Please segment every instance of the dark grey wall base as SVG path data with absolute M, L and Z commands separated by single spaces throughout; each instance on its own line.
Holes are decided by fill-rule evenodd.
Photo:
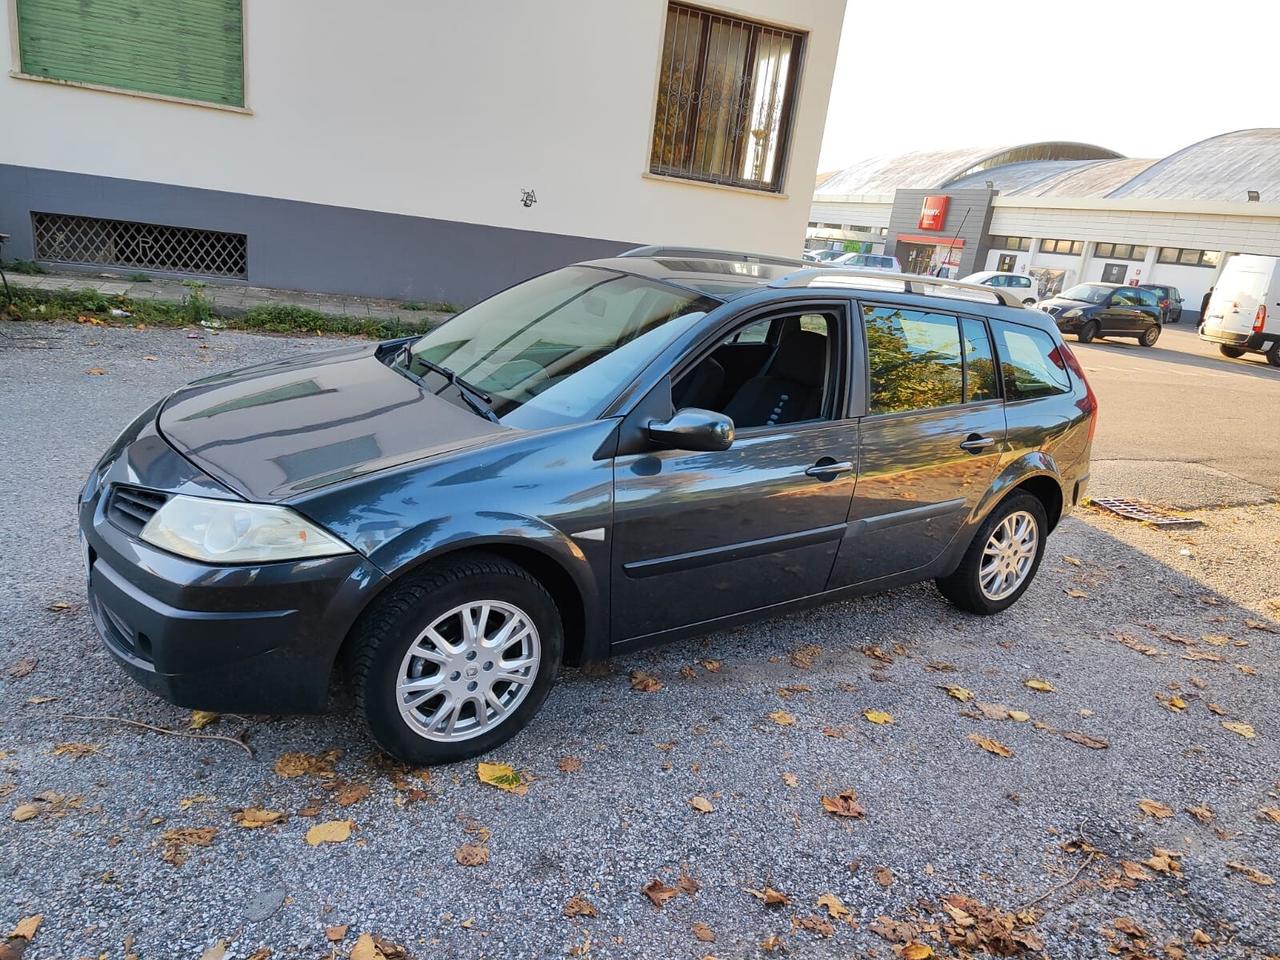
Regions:
M 242 233 L 248 236 L 248 284 L 318 292 L 469 304 L 530 276 L 576 261 L 608 256 L 638 244 L 537 232 L 161 184 L 0 164 L 0 232 L 13 235 L 3 252 L 7 259 L 33 259 L 31 211 L 98 217 Z
M 988 233 L 993 210 L 992 201 L 995 192 L 990 190 L 900 189 L 895 191 L 885 250 L 886 254 L 895 255 L 896 239 L 899 235 L 921 235 L 927 233 L 918 228 L 921 206 L 926 195 L 945 195 L 950 197 L 945 228 L 937 233 L 937 244 L 944 244 L 956 237 L 964 242 L 960 259 L 958 276 L 963 277 L 982 269 L 989 249 Z

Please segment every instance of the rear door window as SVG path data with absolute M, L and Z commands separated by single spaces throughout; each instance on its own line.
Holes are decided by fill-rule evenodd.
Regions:
M 996 320 L 991 323 L 999 351 L 1006 399 L 1014 401 L 1048 396 L 1070 392 L 1071 383 L 1059 346 L 1052 336 L 1044 331 Z

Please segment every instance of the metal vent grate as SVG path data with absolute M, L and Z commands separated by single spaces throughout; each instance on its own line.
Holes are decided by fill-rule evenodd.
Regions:
M 1127 519 L 1135 520 L 1159 527 L 1194 527 L 1201 526 L 1202 522 L 1194 518 L 1178 515 L 1142 500 L 1111 497 L 1113 498 L 1095 498 L 1089 501 L 1091 506 L 1109 511 Z
M 117 266 L 203 276 L 245 278 L 247 270 L 247 237 L 243 234 L 67 215 L 32 212 L 36 259 L 54 262 Z

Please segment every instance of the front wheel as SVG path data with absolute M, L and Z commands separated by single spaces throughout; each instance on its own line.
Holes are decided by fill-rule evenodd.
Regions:
M 1031 494 L 1019 492 L 1009 496 L 996 507 L 979 528 L 956 571 L 935 581 L 939 591 L 953 604 L 963 610 L 980 615 L 989 615 L 1002 611 L 1014 603 L 1030 585 L 1040 565 L 1048 528 L 1046 513 L 1040 500 Z
M 1093 341 L 1100 331 L 1100 327 L 1097 321 L 1087 321 L 1080 329 L 1077 334 L 1078 343 L 1087 344 Z
M 1238 359 L 1244 356 L 1246 352 L 1245 350 L 1225 345 L 1219 345 L 1219 350 L 1222 355 L 1228 358 L 1234 359 Z
M 1154 345 L 1159 338 L 1162 328 L 1158 325 L 1153 325 L 1145 330 L 1138 338 L 1139 344 L 1145 347 L 1150 347 Z
M 390 592 L 359 628 L 354 665 L 355 696 L 373 737 L 387 753 L 409 764 L 430 765 L 460 761 L 492 750 L 524 727 L 541 706 L 555 680 L 563 652 L 563 628 L 557 607 L 543 586 L 523 569 L 499 557 L 477 553 L 427 564 L 423 571 Z

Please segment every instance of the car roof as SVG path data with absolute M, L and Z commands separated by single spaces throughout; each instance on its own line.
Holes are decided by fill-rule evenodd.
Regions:
M 797 265 L 789 263 L 773 263 L 718 259 L 692 255 L 688 256 L 626 256 L 586 261 L 584 265 L 628 273 L 679 286 L 726 302 L 731 299 L 762 288 L 772 281 L 800 269 Z

